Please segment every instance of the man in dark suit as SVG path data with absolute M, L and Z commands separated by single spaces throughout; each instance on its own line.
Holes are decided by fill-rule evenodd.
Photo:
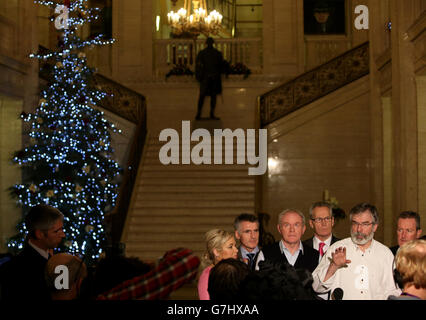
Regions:
M 389 248 L 395 256 L 400 246 L 404 245 L 403 244 L 412 240 L 418 239 L 421 237 L 422 231 L 420 221 L 420 216 L 417 212 L 409 211 L 404 211 L 399 214 L 397 225 L 397 235 L 398 245 Z
M 258 246 L 259 242 L 259 223 L 258 219 L 255 215 L 251 214 L 244 213 L 235 218 L 234 222 L 235 236 L 238 241 L 239 239 L 240 245 L 238 255 L 239 260 L 240 260 L 247 264 L 251 270 L 254 270 L 257 257 L 260 250 Z
M 196 77 L 200 84 L 200 89 L 196 119 L 200 119 L 205 97 L 210 95 L 211 101 L 210 118 L 215 119 L 220 119 L 214 116 L 214 112 L 216 104 L 216 95 L 221 94 L 222 90 L 221 74 L 223 67 L 223 57 L 221 52 L 213 47 L 214 39 L 210 37 L 206 41 L 207 47 L 199 52 L 196 59 Z
M 320 253 L 320 260 L 330 246 L 332 244 L 340 239 L 336 238 L 332 233 L 332 229 L 334 225 L 334 218 L 332 212 L 332 207 L 329 203 L 324 201 L 320 201 L 312 204 L 309 211 L 310 215 L 310 219 L 309 224 L 313 230 L 314 236 L 304 241 L 302 245 L 312 247 Z
M 259 254 L 256 265 L 256 269 L 259 269 L 259 264 L 261 260 L 284 261 L 288 263 L 296 269 L 304 269 L 312 273 L 318 264 L 319 258 L 319 252 L 308 246 L 302 246 L 301 238 L 306 229 L 304 214 L 298 210 L 292 209 L 287 209 L 279 214 L 277 228 L 282 237 L 280 241 L 268 246 L 263 247 Z
M 57 247 L 65 236 L 63 229 L 63 214 L 57 209 L 47 205 L 38 205 L 30 209 L 25 218 L 25 224 L 28 234 L 22 251 L 10 261 L 3 265 L 0 271 L 1 291 L 1 298 L 7 300 L 49 300 L 50 296 L 45 281 L 45 267 L 53 249 Z

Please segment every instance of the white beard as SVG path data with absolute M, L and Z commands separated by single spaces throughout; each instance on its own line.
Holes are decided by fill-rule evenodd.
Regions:
M 364 238 L 360 240 L 361 239 L 357 239 L 357 237 L 358 233 L 352 233 L 351 231 L 351 238 L 354 243 L 358 245 L 364 245 L 374 238 L 374 232 L 372 232 Z

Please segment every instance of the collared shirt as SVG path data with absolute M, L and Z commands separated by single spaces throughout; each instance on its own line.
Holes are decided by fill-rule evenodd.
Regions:
M 283 240 L 279 241 L 279 246 L 281 253 L 285 255 L 290 265 L 294 266 L 295 263 L 298 257 L 300 252 L 304 253 L 303 249 L 303 245 L 301 241 L 299 241 L 299 247 L 295 252 L 294 254 L 291 254 L 289 250 L 285 247 Z M 262 251 L 260 251 L 258 257 L 256 261 L 256 265 L 255 270 L 259 270 L 259 265 L 260 261 L 264 261 L 266 259 L 265 258 Z
M 326 243 L 325 244 L 323 248 L 324 254 L 330 246 L 331 245 L 332 235 L 330 235 L 330 237 L 324 241 L 321 240 L 315 236 L 313 238 L 313 248 L 319 251 L 319 244 L 322 242 Z M 321 256 L 320 259 L 321 261 Z
M 314 271 L 312 275 L 314 280 L 312 286 L 317 293 L 332 292 L 337 288 L 343 289 L 343 300 L 385 300 L 390 295 L 399 295 L 401 291 L 396 286 L 393 277 L 393 266 L 394 256 L 388 248 L 379 242 L 373 239 L 371 245 L 363 252 L 350 237 L 337 242 L 330 246 L 320 263 Z M 339 247 L 346 247 L 346 259 L 351 260 L 347 267 L 339 268 L 327 281 L 323 281 L 330 264 L 331 254 Z
M 98 296 L 97 300 L 128 300 L 133 299 L 154 300 L 163 299 L 169 296 L 169 294 L 185 284 L 193 280 L 197 274 L 200 259 L 194 255 L 192 250 L 179 248 L 168 251 L 164 256 L 152 270 L 145 274 L 126 281 L 120 284 L 114 288 Z
M 296 253 L 292 254 L 291 253 L 284 244 L 283 240 L 282 239 L 279 243 L 281 253 L 285 254 L 286 258 L 290 265 L 294 266 L 294 264 L 295 264 L 300 252 L 303 254 L 303 246 L 301 241 L 299 241 L 299 248 L 294 252 Z
M 249 254 L 255 254 L 255 255 L 261 250 L 257 247 L 252 251 L 250 252 L 247 250 L 242 246 L 240 246 L 241 255 L 242 259 L 246 259 L 250 260 L 249 259 L 247 255 L 247 254 L 251 253 Z
M 42 256 L 47 259 L 49 259 L 49 255 L 48 251 L 42 249 L 38 247 L 34 244 L 30 241 L 32 240 L 28 240 L 28 244 Z
M 319 251 L 319 244 L 322 242 L 326 243 L 325 244 L 323 247 L 324 257 L 326 254 L 326 252 L 329 247 L 330 247 L 332 238 L 332 235 L 330 235 L 330 237 L 324 241 L 322 241 L 318 238 L 315 235 L 313 238 L 313 248 Z M 329 300 L 330 299 L 330 295 L 329 293 L 326 293 L 322 294 L 318 294 L 319 297 L 325 300 Z M 321 261 L 322 257 L 323 256 L 319 255 L 319 262 Z

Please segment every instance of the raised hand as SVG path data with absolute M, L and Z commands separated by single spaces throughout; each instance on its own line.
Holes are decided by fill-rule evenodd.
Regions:
M 347 260 L 346 257 L 346 248 L 344 247 L 340 247 L 336 249 L 334 253 L 332 251 L 332 256 L 331 260 L 333 264 L 334 264 L 339 268 L 344 267 L 348 266 L 346 265 L 351 262 L 351 260 Z

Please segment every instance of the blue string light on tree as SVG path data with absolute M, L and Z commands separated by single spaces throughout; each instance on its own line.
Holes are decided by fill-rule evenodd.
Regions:
M 42 203 L 46 203 L 59 209 L 65 214 L 64 225 L 66 238 L 60 250 L 84 254 L 88 263 L 98 258 L 105 243 L 104 216 L 116 203 L 118 186 L 116 181 L 121 169 L 116 161 L 112 158 L 113 150 L 111 146 L 111 132 L 120 132 L 115 126 L 104 118 L 104 113 L 95 108 L 108 95 L 97 88 L 91 86 L 94 70 L 87 65 L 87 56 L 82 50 L 87 47 L 112 44 L 114 40 L 104 40 L 102 34 L 90 39 L 81 40 L 75 32 L 85 23 L 96 20 L 100 9 L 87 7 L 87 0 L 66 1 L 35 1 L 35 3 L 50 7 L 53 13 L 60 6 L 59 16 L 52 16 L 51 21 L 64 28 L 59 29 L 58 48 L 55 52 L 31 54 L 31 58 L 52 61 L 53 66 L 47 88 L 40 93 L 39 103 L 33 114 L 21 113 L 22 120 L 30 124 L 29 145 L 15 154 L 12 161 L 23 168 L 24 182 L 10 188 L 12 195 L 23 208 L 24 214 L 33 206 Z M 17 226 L 18 233 L 8 241 L 8 246 L 11 251 L 22 249 L 26 233 L 25 226 L 22 219 Z

